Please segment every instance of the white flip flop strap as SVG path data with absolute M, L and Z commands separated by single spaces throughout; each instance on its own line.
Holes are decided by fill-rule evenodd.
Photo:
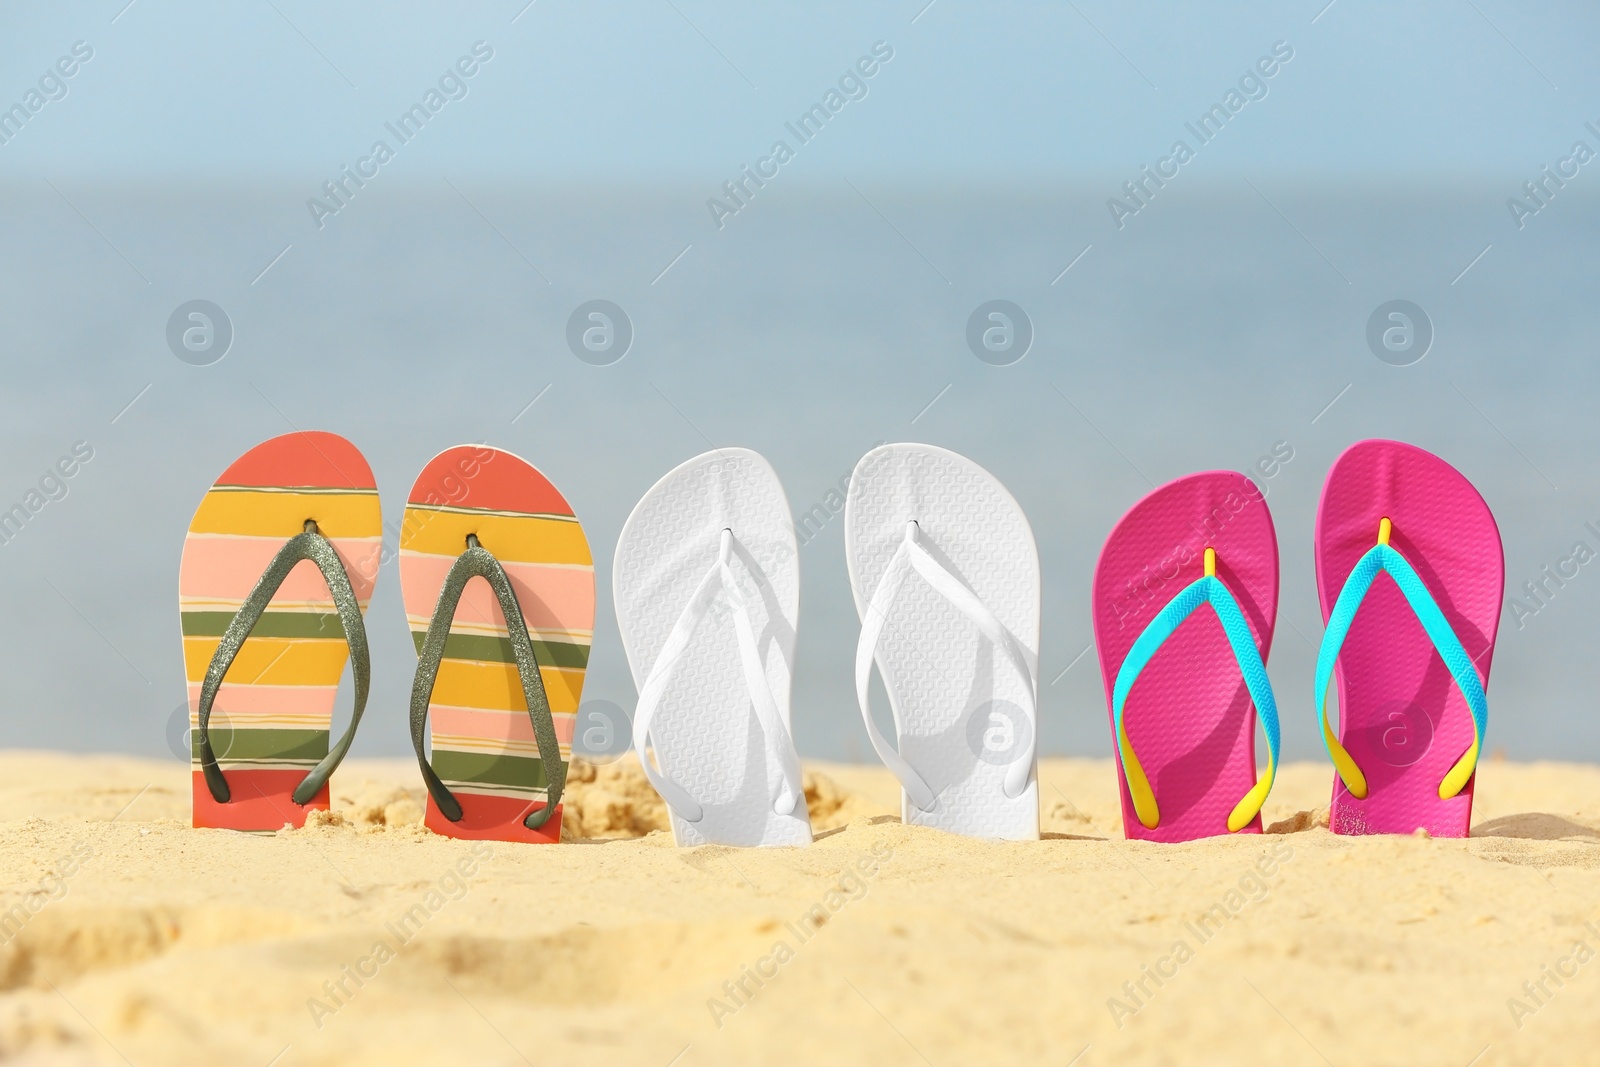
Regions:
M 911 801 L 922 810 L 931 810 L 936 798 L 926 782 L 883 737 L 873 722 L 868 703 L 868 688 L 875 652 L 893 602 L 911 569 L 915 569 L 935 590 L 973 622 L 994 645 L 1002 650 L 1025 683 L 1025 710 L 1031 727 L 1028 744 L 1008 766 L 1003 786 L 1006 797 L 1014 799 L 1025 790 L 1032 773 L 1036 750 L 1037 726 L 1035 686 L 1031 671 L 1014 636 L 983 602 L 968 587 L 916 541 L 917 527 L 914 521 L 907 524 L 906 538 L 895 552 L 871 600 L 857 650 L 856 676 L 858 700 L 873 748 L 900 781 Z
M 781 716 L 767 680 L 766 670 L 746 606 L 724 551 L 718 566 L 724 591 L 731 608 L 747 687 L 770 751 L 776 756 L 782 775 L 781 789 L 773 801 L 773 811 L 780 815 L 791 815 L 804 794 L 798 757 L 789 731 Z
M 936 797 L 925 781 L 883 736 L 874 722 L 869 705 L 869 685 L 877 646 L 887 619 L 887 613 L 910 569 L 908 549 L 904 543 L 894 553 L 875 590 L 865 613 L 856 656 L 856 685 L 858 701 L 870 742 L 880 759 L 898 779 L 911 802 L 921 810 L 932 810 Z
M 773 802 L 774 811 L 782 815 L 791 814 L 803 794 L 797 754 L 767 682 L 752 624 L 728 561 L 731 536 L 726 530 L 718 561 L 708 570 L 674 626 L 640 692 L 634 722 L 633 743 L 647 778 L 672 809 L 689 823 L 700 822 L 705 810 L 683 787 L 652 766 L 647 749 L 652 723 L 664 692 L 685 655 L 694 633 L 707 614 L 719 588 L 726 594 L 732 611 L 745 680 L 770 749 L 776 754 L 783 774 L 782 788 Z
M 639 693 L 633 728 L 633 743 L 646 777 L 671 808 L 681 817 L 692 824 L 703 819 L 703 809 L 681 786 L 653 768 L 648 751 L 648 739 L 654 716 L 671 676 L 682 659 L 694 632 L 707 613 L 718 584 L 718 569 L 714 567 L 705 576 L 680 615 Z

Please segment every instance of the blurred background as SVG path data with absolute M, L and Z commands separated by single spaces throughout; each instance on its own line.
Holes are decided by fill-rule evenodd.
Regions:
M 586 697 L 631 710 L 635 696 L 610 607 L 610 555 L 623 520 L 642 492 L 674 464 L 714 446 L 748 445 L 774 461 L 805 532 L 795 735 L 807 757 L 869 759 L 851 687 L 857 625 L 829 495 L 877 440 L 924 440 L 966 453 L 1005 481 L 1030 516 L 1043 558 L 1042 751 L 1110 755 L 1087 599 L 1098 547 L 1118 516 L 1153 486 L 1199 468 L 1247 469 L 1275 451 L 1292 456 L 1264 481 L 1284 556 L 1280 624 L 1271 662 L 1289 758 L 1320 758 L 1310 692 L 1320 624 L 1310 552 L 1316 500 L 1326 468 L 1349 443 L 1373 435 L 1411 440 L 1456 464 L 1491 502 L 1505 537 L 1508 600 L 1492 674 L 1490 746 L 1514 757 L 1600 758 L 1599 563 L 1534 601 L 1520 591 L 1584 544 L 1600 552 L 1596 238 L 1600 231 L 1600 10 L 1591 5 L 1349 0 L 1186 6 L 1093 0 L 1059 3 L 714 4 L 703 2 L 320 5 L 298 0 L 214 4 L 112 0 L 0 12 L 0 507 L 29 513 L 0 545 L 0 745 L 169 755 L 184 748 L 176 573 L 188 519 L 214 477 L 256 442 L 295 429 L 331 429 L 358 444 L 378 474 L 390 551 L 413 476 L 441 448 L 474 440 L 518 451 L 550 476 L 584 520 L 595 553 L 600 612 Z M 369 613 L 375 684 L 356 755 L 409 755 L 406 706 L 414 660 L 390 558 Z M 632 339 L 600 353 L 569 344 L 569 319 L 595 299 L 620 308 Z M 969 344 L 969 319 L 999 299 L 1014 330 Z M 73 448 L 93 451 L 71 479 L 40 481 Z M 210 335 L 180 336 L 196 307 L 213 322 Z

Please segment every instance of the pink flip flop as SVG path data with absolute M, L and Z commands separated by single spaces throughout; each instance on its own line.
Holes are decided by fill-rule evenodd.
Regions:
M 1278 762 L 1278 714 L 1264 666 L 1274 633 L 1279 583 L 1278 552 L 1274 525 L 1263 495 L 1247 477 L 1236 472 L 1216 471 L 1193 474 L 1161 486 L 1136 503 L 1111 532 L 1097 563 L 1093 592 L 1095 632 L 1117 757 L 1125 837 L 1173 843 L 1234 832 L 1261 832 L 1260 807 L 1271 787 Z M 1261 719 L 1269 750 L 1267 773 L 1257 778 L 1254 745 L 1256 715 Z M 1214 618 L 1189 618 L 1202 604 L 1211 604 Z
M 1330 469 L 1319 505 L 1315 553 L 1321 608 L 1327 625 L 1316 667 L 1316 701 L 1324 742 L 1336 767 L 1330 828 L 1339 834 L 1411 833 L 1420 828 L 1437 837 L 1467 837 L 1476 773 L 1488 712 L 1485 693 L 1503 598 L 1504 564 L 1500 534 L 1489 507 L 1469 481 L 1446 462 L 1412 444 L 1370 439 L 1347 448 Z M 1340 729 L 1336 737 L 1325 715 L 1328 683 L 1337 672 Z

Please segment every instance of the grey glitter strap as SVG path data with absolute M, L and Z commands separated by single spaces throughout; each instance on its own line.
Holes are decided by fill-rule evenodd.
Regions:
M 434 771 L 425 753 L 424 742 L 428 712 L 436 678 L 458 602 L 468 581 L 475 576 L 484 578 L 495 593 L 503 614 L 547 780 L 547 805 L 529 814 L 522 823 L 529 829 L 537 829 L 552 817 L 562 797 L 567 769 L 561 758 L 550 707 L 521 608 L 510 582 L 500 562 L 480 544 L 475 534 L 468 534 L 466 550 L 454 562 L 444 582 L 419 657 L 410 704 L 411 733 L 422 776 L 439 810 L 450 822 L 459 822 L 463 814 L 460 804 Z
M 349 749 L 367 701 L 370 678 L 370 657 L 362 613 L 346 570 L 331 543 L 319 533 L 315 521 L 307 519 L 302 533 L 288 540 L 272 560 L 227 627 L 210 662 L 201 692 L 198 735 L 202 770 L 213 798 L 219 803 L 228 803 L 232 793 L 216 760 L 209 736 L 209 722 L 214 701 L 234 659 L 284 580 L 299 562 L 309 559 L 317 565 L 327 583 L 349 647 L 355 686 L 354 708 L 350 724 L 342 737 L 296 788 L 291 799 L 300 806 L 309 802 L 322 788 Z

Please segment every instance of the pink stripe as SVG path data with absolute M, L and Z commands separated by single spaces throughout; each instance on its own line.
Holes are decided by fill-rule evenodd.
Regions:
M 503 740 L 534 744 L 536 740 L 531 720 L 525 711 L 503 712 L 454 707 L 433 707 L 430 712 L 433 731 L 436 735 L 442 733 L 487 740 Z M 570 746 L 575 731 L 576 715 L 557 713 L 552 716 L 558 741 Z
M 529 627 L 537 629 L 593 629 L 595 610 L 595 590 L 592 570 L 525 563 L 504 563 Z M 449 556 L 409 555 L 402 558 L 401 581 L 406 613 L 430 618 L 447 573 L 455 560 Z M 504 618 L 488 582 L 477 580 L 468 582 L 455 616 L 464 622 L 504 624 Z
M 272 538 L 235 538 L 191 537 L 186 540 L 180 571 L 180 596 L 243 600 L 285 542 Z M 330 539 L 346 569 L 358 600 L 370 599 L 378 571 L 381 549 L 379 541 L 348 539 Z M 330 600 L 328 589 L 315 563 L 308 560 L 298 564 L 280 588 L 276 598 L 290 600 Z
M 336 695 L 336 687 L 280 687 L 243 685 L 224 683 L 218 695 L 217 707 L 247 714 L 267 714 L 271 713 L 327 715 L 331 713 Z M 188 684 L 188 697 L 191 710 L 198 707 L 202 685 L 197 682 Z

